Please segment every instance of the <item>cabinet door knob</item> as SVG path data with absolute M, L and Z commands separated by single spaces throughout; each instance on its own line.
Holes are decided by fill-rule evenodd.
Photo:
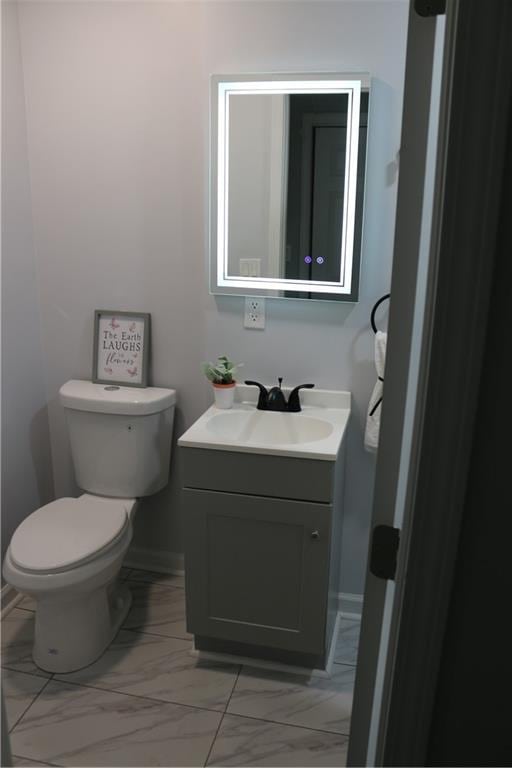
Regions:
M 320 538 L 320 535 L 318 530 L 315 530 L 311 532 L 311 539 L 316 540 Z

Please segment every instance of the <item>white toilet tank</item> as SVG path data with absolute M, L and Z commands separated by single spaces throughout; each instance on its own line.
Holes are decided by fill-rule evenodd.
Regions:
M 118 387 L 78 380 L 70 380 L 60 388 L 60 401 L 65 409 L 77 484 L 83 490 L 100 495 L 127 498 L 147 496 L 155 493 L 168 483 L 172 433 L 176 395 L 175 390 L 151 387 L 145 388 Z

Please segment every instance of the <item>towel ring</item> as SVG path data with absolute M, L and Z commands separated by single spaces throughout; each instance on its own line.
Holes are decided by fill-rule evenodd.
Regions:
M 385 300 L 390 298 L 390 292 L 381 297 L 375 304 L 372 310 L 371 315 L 371 326 L 375 334 L 378 330 L 375 323 L 375 313 L 378 308 Z

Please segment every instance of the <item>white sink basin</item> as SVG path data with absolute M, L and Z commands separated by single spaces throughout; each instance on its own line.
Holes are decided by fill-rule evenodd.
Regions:
M 208 421 L 205 428 L 215 436 L 222 439 L 236 440 L 245 443 L 255 442 L 261 444 L 275 445 L 284 444 L 295 445 L 323 440 L 332 434 L 333 426 L 329 422 L 316 417 L 300 413 L 263 412 L 252 408 L 248 410 L 231 410 L 215 414 Z
M 236 400 L 232 410 L 221 410 L 212 405 L 178 440 L 179 446 L 270 454 L 328 460 L 335 461 L 344 435 L 350 412 L 350 393 L 314 389 L 301 392 L 302 411 L 296 413 L 259 411 L 256 407 L 258 393 L 255 387 L 237 385 Z M 286 395 L 290 391 L 283 387 Z

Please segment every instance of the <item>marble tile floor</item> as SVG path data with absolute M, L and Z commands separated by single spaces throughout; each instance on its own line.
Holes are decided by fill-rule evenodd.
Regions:
M 233 664 L 201 661 L 190 653 L 192 642 L 185 625 L 185 596 L 183 578 L 125 568 L 120 577 L 127 580 L 133 595 L 133 604 L 123 627 L 102 657 L 86 669 L 66 675 L 50 675 L 37 668 L 31 658 L 34 612 L 34 604 L 25 598 L 4 619 L 2 629 L 2 679 L 14 766 L 102 766 L 342 766 L 346 762 L 359 629 L 359 621 L 342 620 L 331 679 L 276 672 Z

